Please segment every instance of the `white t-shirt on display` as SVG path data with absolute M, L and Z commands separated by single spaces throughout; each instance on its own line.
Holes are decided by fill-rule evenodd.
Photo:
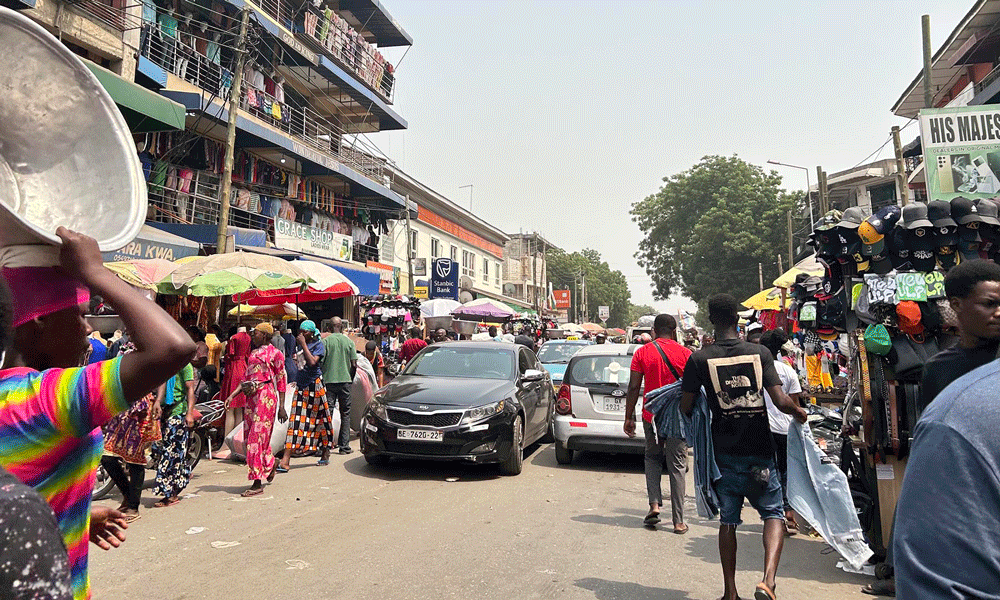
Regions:
M 764 394 L 771 432 L 780 435 L 788 435 L 789 426 L 793 417 L 782 412 L 777 408 L 768 394 L 765 389 Z M 782 384 L 782 390 L 788 395 L 802 392 L 802 390 L 798 376 L 794 369 L 784 361 L 780 360 L 775 360 L 775 367 Z

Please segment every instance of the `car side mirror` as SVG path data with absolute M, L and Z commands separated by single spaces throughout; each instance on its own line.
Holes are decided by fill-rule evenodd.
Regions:
M 527 369 L 521 377 L 521 381 L 526 382 L 531 382 L 542 381 L 545 376 L 544 372 L 539 370 L 533 369 Z

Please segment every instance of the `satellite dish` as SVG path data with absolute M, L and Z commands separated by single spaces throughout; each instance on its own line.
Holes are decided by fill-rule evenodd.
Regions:
M 459 301 L 464 304 L 472 301 L 474 298 L 472 294 L 468 291 L 464 290 L 459 293 Z
M 471 290 L 473 286 L 473 281 L 471 277 L 464 275 L 460 277 L 459 286 L 461 290 Z M 472 299 L 470 296 L 470 300 Z
M 513 296 L 516 292 L 516 286 L 511 283 L 507 283 L 503 285 L 503 293 L 508 296 Z

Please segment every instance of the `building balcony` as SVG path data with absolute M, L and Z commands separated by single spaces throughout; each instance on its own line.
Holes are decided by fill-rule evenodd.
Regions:
M 132 26 L 126 25 L 129 21 L 129 17 L 126 13 L 125 8 L 127 4 L 125 0 L 70 0 L 67 3 L 85 12 L 118 31 L 124 31 Z

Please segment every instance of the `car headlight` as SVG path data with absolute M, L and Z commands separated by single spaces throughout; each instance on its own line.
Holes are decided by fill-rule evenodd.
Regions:
M 372 414 L 383 421 L 388 421 L 386 406 L 381 401 L 382 398 L 376 394 L 371 403 Z
M 503 411 L 505 403 L 502 399 L 500 402 L 496 403 L 477 407 L 467 410 L 464 420 L 468 423 L 472 423 L 487 419 L 500 413 Z

